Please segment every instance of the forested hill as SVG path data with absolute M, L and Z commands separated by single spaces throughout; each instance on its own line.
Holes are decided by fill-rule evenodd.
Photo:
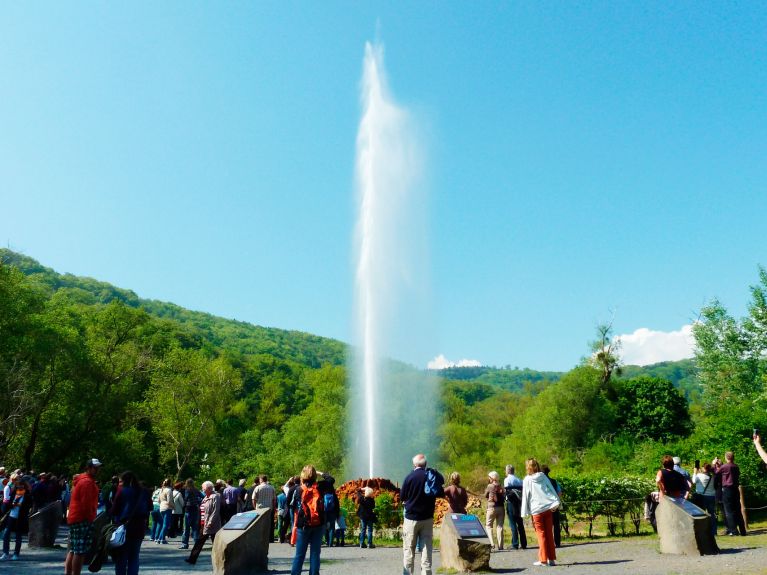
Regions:
M 69 299 L 85 304 L 102 304 L 119 301 L 131 307 L 144 309 L 148 313 L 156 317 L 174 320 L 193 329 L 193 336 L 204 340 L 219 348 L 245 355 L 267 354 L 279 359 L 291 360 L 309 367 L 319 367 L 324 364 L 341 365 L 346 361 L 346 345 L 339 341 L 302 332 L 257 326 L 246 322 L 221 318 L 204 312 L 192 311 L 171 303 L 141 298 L 131 290 L 121 288 L 91 278 L 59 273 L 42 265 L 35 260 L 7 249 L 0 249 L 0 260 L 21 270 L 25 275 L 52 292 L 64 291 Z
M 439 370 L 437 374 L 449 381 L 462 381 L 492 385 L 508 391 L 520 391 L 527 385 L 542 382 L 554 382 L 560 380 L 566 372 L 543 371 L 507 366 L 502 368 L 485 366 L 475 367 L 456 367 Z M 627 365 L 622 368 L 619 378 L 628 379 L 644 376 L 654 377 L 670 381 L 686 395 L 688 399 L 693 400 L 697 399 L 700 392 L 700 384 L 696 377 L 697 370 L 693 358 L 684 360 L 664 362 L 646 366 Z

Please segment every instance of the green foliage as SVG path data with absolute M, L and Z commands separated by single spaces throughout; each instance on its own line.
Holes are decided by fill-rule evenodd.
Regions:
M 670 381 L 645 376 L 633 379 L 625 380 L 618 383 L 618 396 L 617 405 L 619 416 L 619 430 L 637 438 L 646 437 L 655 440 L 666 441 L 674 437 L 688 435 L 692 427 L 687 402 Z
M 395 506 L 394 498 L 390 493 L 382 492 L 375 499 L 375 506 L 374 510 L 377 517 L 377 526 L 385 528 L 396 528 L 401 522 L 401 514 Z
M 603 391 L 603 371 L 584 365 L 569 372 L 558 382 L 548 387 L 533 399 L 529 406 L 513 424 L 513 433 L 505 438 L 501 452 L 511 461 L 523 461 L 533 453 L 540 459 L 555 464 L 572 464 L 580 451 L 592 445 L 598 440 L 613 435 L 615 427 L 615 408 Z
M 557 478 L 562 490 L 563 511 L 566 515 L 568 524 L 578 521 L 588 522 L 589 528 L 589 536 L 593 535 L 594 524 L 602 520 L 606 522 L 608 533 L 613 536 L 617 535 L 620 528 L 621 534 L 626 534 L 627 517 L 637 535 L 640 529 L 645 495 L 655 489 L 653 481 L 642 477 L 614 477 L 578 476 Z

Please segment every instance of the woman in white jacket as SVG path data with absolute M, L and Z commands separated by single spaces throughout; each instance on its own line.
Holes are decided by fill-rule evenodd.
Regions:
M 539 546 L 539 560 L 534 563 L 535 566 L 554 566 L 556 559 L 556 552 L 553 534 L 553 511 L 559 507 L 560 501 L 551 483 L 545 474 L 541 472 L 539 463 L 532 458 L 526 461 L 526 468 L 527 474 L 523 481 L 521 512 L 523 516 L 531 515 Z

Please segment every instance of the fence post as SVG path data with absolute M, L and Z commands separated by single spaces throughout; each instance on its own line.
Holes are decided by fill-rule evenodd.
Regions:
M 744 490 L 742 485 L 739 485 L 741 512 L 743 517 L 744 523 L 746 530 L 749 530 L 748 524 L 748 520 L 746 510 L 746 506 L 744 494 Z

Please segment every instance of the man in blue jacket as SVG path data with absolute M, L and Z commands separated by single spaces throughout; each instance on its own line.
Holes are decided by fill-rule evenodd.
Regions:
M 435 470 L 427 468 L 427 461 L 425 455 L 417 454 L 412 460 L 414 469 L 405 479 L 401 488 L 400 498 L 405 508 L 405 513 L 403 533 L 403 542 L 404 564 L 403 575 L 413 575 L 416 543 L 420 537 L 422 546 L 421 569 L 421 575 L 432 575 L 433 524 L 436 498 L 444 496 L 444 477 Z

